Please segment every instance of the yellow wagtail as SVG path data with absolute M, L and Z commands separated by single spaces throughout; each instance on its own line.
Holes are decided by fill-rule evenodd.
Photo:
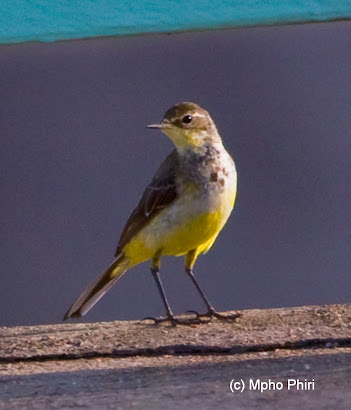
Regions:
M 157 323 L 168 320 L 173 324 L 201 323 L 201 316 L 214 317 L 221 319 L 235 319 L 239 315 L 227 315 L 219 314 L 208 301 L 193 275 L 193 268 L 198 255 L 209 250 L 226 222 L 233 208 L 236 196 L 237 178 L 235 166 L 233 160 L 224 147 L 215 125 L 208 112 L 193 103 L 185 102 L 176 105 L 167 111 L 162 122 L 147 127 L 161 129 L 173 142 L 176 148 L 164 161 L 145 190 L 139 203 L 128 219 L 119 241 L 113 263 L 82 293 L 65 314 L 64 318 L 84 316 L 128 269 L 144 261 L 151 259 L 151 271 L 156 283 L 166 310 L 166 318 L 152 319 Z M 183 320 L 175 318 L 169 305 L 159 276 L 160 262 L 163 255 L 185 256 L 185 269 L 207 307 L 207 312 L 203 315 L 196 314 L 196 318 Z

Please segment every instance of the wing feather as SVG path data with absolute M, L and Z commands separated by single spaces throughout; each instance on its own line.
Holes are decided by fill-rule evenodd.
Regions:
M 177 151 L 175 149 L 165 160 L 161 165 L 150 184 L 146 188 L 138 204 L 127 221 L 119 241 L 116 252 L 116 256 L 120 254 L 126 244 L 151 220 L 163 209 L 172 203 L 178 197 L 176 181 L 176 170 L 179 165 L 179 159 Z

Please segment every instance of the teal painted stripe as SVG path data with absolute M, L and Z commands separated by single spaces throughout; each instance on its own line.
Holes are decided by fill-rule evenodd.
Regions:
M 0 43 L 10 43 L 30 41 L 48 41 L 117 35 L 125 35 L 158 32 L 169 32 L 185 30 L 210 29 L 226 27 L 245 26 L 268 24 L 276 24 L 311 21 L 322 21 L 351 18 L 351 0 L 211 0 L 154 0 L 148 1 L 132 0 L 3 0 L 0 3 Z

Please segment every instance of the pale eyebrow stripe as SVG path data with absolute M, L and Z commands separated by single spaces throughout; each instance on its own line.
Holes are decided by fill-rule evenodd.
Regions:
M 195 114 L 190 114 L 194 117 L 205 117 L 205 115 L 203 114 L 197 113 L 193 113 Z

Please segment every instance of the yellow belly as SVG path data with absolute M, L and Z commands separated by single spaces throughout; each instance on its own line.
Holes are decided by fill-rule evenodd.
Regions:
M 190 221 L 181 228 L 173 232 L 169 232 L 169 234 L 164 242 L 162 249 L 162 253 L 166 255 L 172 255 L 177 256 L 182 255 L 193 249 L 200 247 L 200 246 L 208 243 L 220 231 L 224 224 L 223 220 L 223 216 L 221 212 L 214 212 L 211 213 L 200 215 Z
M 214 209 L 209 212 L 201 212 L 201 201 L 196 201 L 192 198 L 188 198 L 186 203 L 180 202 L 168 210 L 163 211 L 152 220 L 149 225 L 140 232 L 125 246 L 124 251 L 129 258 L 133 266 L 153 257 L 155 253 L 161 250 L 162 254 L 178 256 L 183 255 L 192 250 L 197 248 L 197 254 L 208 251 L 226 222 L 232 210 L 235 199 L 235 192 L 232 191 L 220 199 Z

